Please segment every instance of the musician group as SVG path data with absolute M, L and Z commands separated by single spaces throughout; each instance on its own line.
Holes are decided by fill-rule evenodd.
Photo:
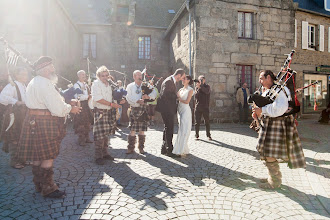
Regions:
M 109 137 L 115 130 L 119 119 L 118 114 L 123 105 L 126 101 L 130 105 L 129 114 L 129 126 L 130 132 L 128 136 L 127 154 L 134 154 L 136 144 L 140 154 L 145 154 L 144 148 L 149 119 L 147 101 L 156 99 L 158 90 L 154 89 L 148 94 L 143 94 L 141 71 L 137 70 L 132 73 L 134 81 L 128 85 L 126 99 L 115 99 L 109 71 L 105 66 L 101 66 L 96 73 L 97 78 L 90 87 L 86 82 L 87 78 L 86 73 L 82 70 L 77 73 L 78 80 L 73 87 L 83 92 L 75 95 L 75 99 L 70 104 L 66 103 L 56 87 L 57 77 L 51 57 L 41 57 L 33 65 L 36 75 L 25 88 L 27 71 L 23 69 L 18 72 L 13 85 L 9 83 L 0 96 L 0 102 L 20 109 L 19 114 L 15 114 L 15 119 L 12 124 L 10 111 L 4 118 L 2 129 L 3 148 L 9 152 L 11 157 L 10 165 L 15 168 L 23 168 L 26 162 L 32 162 L 33 183 L 37 192 L 46 197 L 61 198 L 65 195 L 65 191 L 60 191 L 53 178 L 53 163 L 59 153 L 61 142 L 66 133 L 65 123 L 69 114 L 73 114 L 75 132 L 78 136 L 78 144 L 82 146 L 92 142 L 89 138 L 89 132 L 92 124 L 95 150 L 95 164 L 104 165 L 106 160 L 115 160 L 108 152 Z M 280 188 L 282 175 L 279 168 L 278 159 L 288 161 L 291 168 L 305 167 L 305 161 L 296 127 L 292 115 L 282 116 L 288 108 L 288 91 L 283 90 L 274 102 L 261 108 L 255 107 L 252 115 L 254 119 L 261 118 L 261 127 L 257 149 L 269 170 L 269 178 L 261 180 L 260 188 Z M 265 89 L 264 96 L 274 84 L 274 74 L 270 71 L 262 71 L 259 80 Z M 93 111 L 89 110 L 92 104 Z

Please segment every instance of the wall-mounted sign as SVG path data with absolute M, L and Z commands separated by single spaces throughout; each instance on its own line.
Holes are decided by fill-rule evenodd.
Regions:
M 330 66 L 328 65 L 320 65 L 322 66 L 317 66 L 316 69 L 317 72 L 329 72 L 330 74 Z

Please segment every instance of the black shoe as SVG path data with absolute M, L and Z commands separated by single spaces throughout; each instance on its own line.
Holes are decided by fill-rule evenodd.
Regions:
M 209 139 L 207 140 L 212 141 L 213 140 L 211 136 L 207 138 Z
M 179 158 L 182 156 L 175 154 L 174 154 L 170 152 L 166 154 L 168 155 L 167 156 L 171 157 L 172 158 Z
M 104 165 L 105 163 L 103 159 L 101 158 L 99 158 L 95 160 L 95 163 L 98 165 Z
M 115 159 L 110 155 L 106 155 L 102 158 L 105 160 L 109 160 L 113 161 Z
M 67 194 L 63 191 L 61 191 L 57 190 L 53 192 L 45 196 L 45 197 L 54 198 L 62 198 Z

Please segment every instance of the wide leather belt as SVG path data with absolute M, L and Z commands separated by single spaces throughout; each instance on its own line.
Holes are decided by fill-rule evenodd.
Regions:
M 33 115 L 49 115 L 50 117 L 51 113 L 49 110 L 45 109 L 29 109 L 28 112 L 28 114 Z

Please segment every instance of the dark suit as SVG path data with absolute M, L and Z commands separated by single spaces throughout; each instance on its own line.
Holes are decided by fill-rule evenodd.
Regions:
M 156 111 L 160 112 L 164 123 L 163 139 L 162 152 L 163 154 L 168 153 L 172 153 L 173 147 L 172 141 L 173 137 L 174 129 L 174 121 L 177 110 L 177 95 L 176 86 L 172 78 L 172 76 L 168 76 L 163 82 L 161 86 L 160 93 L 160 95 L 157 101 Z

